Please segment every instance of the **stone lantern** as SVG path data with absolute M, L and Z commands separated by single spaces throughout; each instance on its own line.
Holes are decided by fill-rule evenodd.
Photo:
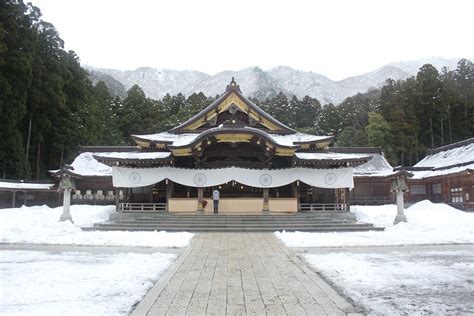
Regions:
M 391 191 L 396 194 L 397 210 L 397 214 L 394 221 L 394 226 L 400 222 L 407 222 L 407 219 L 404 213 L 404 193 L 410 191 L 408 190 L 407 179 L 414 175 L 402 169 L 398 169 L 391 177 Z
M 74 223 L 70 214 L 70 209 L 71 191 L 76 188 L 75 184 L 74 177 L 71 173 L 66 170 L 62 170 L 58 175 L 60 179 L 59 187 L 63 192 L 63 212 L 61 216 L 59 221 L 66 221 L 68 220 Z

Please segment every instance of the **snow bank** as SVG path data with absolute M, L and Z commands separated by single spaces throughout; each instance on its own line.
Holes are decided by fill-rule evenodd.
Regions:
M 288 247 L 331 247 L 354 246 L 372 246 L 395 245 L 467 243 L 474 243 L 474 214 L 466 213 L 444 204 L 435 204 L 427 200 L 416 203 L 404 211 L 409 222 L 393 225 L 393 221 L 396 215 L 396 205 L 372 206 L 354 206 L 350 209 L 355 213 L 359 221 L 372 223 L 376 226 L 386 227 L 385 231 L 381 232 L 370 231 L 366 232 L 332 233 L 281 232 L 274 233 Z
M 5 315 L 127 315 L 134 304 L 140 301 L 169 265 L 175 259 L 177 255 L 160 253 L 150 254 L 121 253 L 117 254 L 99 254 L 68 252 L 56 253 L 29 251 L 3 251 L 0 257 L 0 274 L 1 284 L 0 314 Z
M 7 243 L 59 244 L 85 245 L 132 246 L 157 247 L 186 247 L 194 234 L 184 232 L 180 233 L 156 232 L 137 232 L 117 231 L 103 232 L 99 231 L 85 232 L 80 229 L 84 226 L 91 226 L 95 223 L 108 220 L 109 214 L 114 211 L 114 206 L 71 205 L 71 213 L 74 223 L 58 221 L 62 212 L 62 207 L 52 208 L 45 206 L 38 206 L 4 209 L 0 209 L 0 242 Z

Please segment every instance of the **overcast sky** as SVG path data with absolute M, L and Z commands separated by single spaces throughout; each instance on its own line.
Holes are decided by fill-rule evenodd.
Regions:
M 340 79 L 372 70 L 392 61 L 407 60 L 438 56 L 449 58 L 474 57 L 473 23 L 474 1 L 468 0 L 425 1 L 421 0 L 368 0 L 286 1 L 236 0 L 232 1 L 188 0 L 159 1 L 147 0 L 31 0 L 42 10 L 43 19 L 54 24 L 66 45 L 66 49 L 72 49 L 80 56 L 82 64 L 103 68 L 132 69 L 143 66 L 173 69 L 193 69 L 212 74 L 225 70 L 236 70 L 251 66 L 258 66 L 264 69 L 285 65 L 302 70 L 320 73 L 332 79 Z

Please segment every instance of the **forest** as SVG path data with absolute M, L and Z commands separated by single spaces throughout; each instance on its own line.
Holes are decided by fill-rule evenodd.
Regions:
M 93 86 L 86 71 L 81 67 L 79 57 L 72 51 L 66 51 L 62 40 L 53 25 L 41 19 L 41 13 L 38 8 L 19 0 L 0 1 L 0 127 L 0 178 L 17 179 L 48 179 L 48 170 L 57 169 L 65 163 L 70 163 L 77 154 L 80 145 L 119 145 L 132 144 L 130 134 L 156 133 L 167 130 L 186 120 L 214 101 L 219 96 L 205 96 L 202 92 L 190 95 L 167 95 L 161 100 L 150 100 L 137 84 L 129 89 L 125 98 L 112 97 L 103 81 Z M 443 69 L 439 71 L 430 64 L 423 65 L 414 77 L 401 81 L 387 80 L 383 87 L 349 97 L 339 105 L 329 104 L 322 106 L 318 100 L 307 96 L 301 99 L 281 93 L 272 98 L 252 101 L 282 122 L 298 131 L 320 135 L 335 135 L 334 146 L 375 146 L 382 147 L 386 156 L 393 165 L 412 165 L 421 159 L 428 148 L 434 148 L 474 136 L 474 64 L 469 59 L 460 59 L 456 69 Z

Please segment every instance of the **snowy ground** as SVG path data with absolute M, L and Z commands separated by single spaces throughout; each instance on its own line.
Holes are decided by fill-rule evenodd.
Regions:
M 348 296 L 359 306 L 363 306 L 366 312 L 377 315 L 420 315 L 424 314 L 447 315 L 459 315 L 474 314 L 474 250 L 448 251 L 407 251 L 402 252 L 396 251 L 377 253 L 358 253 L 342 252 L 319 255 L 309 254 L 305 255 L 306 260 L 319 272 L 325 276 L 339 291 Z
M 177 255 L 160 253 L 150 254 L 119 253 L 115 254 L 95 254 L 80 252 L 63 252 L 59 253 L 30 251 L 2 251 L 0 255 L 0 315 L 121 315 L 128 314 L 134 304 L 138 302 L 174 259 Z
M 404 211 L 409 222 L 393 225 L 393 221 L 396 215 L 396 205 L 372 206 L 351 206 L 351 211 L 355 213 L 359 221 L 372 223 L 376 226 L 386 227 L 385 231 L 381 232 L 372 231 L 368 232 L 326 233 L 286 232 L 276 232 L 275 234 L 288 247 L 330 247 L 363 246 L 403 245 L 426 244 L 474 243 L 474 214 L 460 211 L 445 204 L 435 204 L 426 200 L 415 204 Z
M 106 221 L 110 213 L 115 210 L 113 206 L 71 205 L 71 214 L 75 223 L 58 221 L 62 212 L 62 207 L 52 208 L 45 206 L 38 206 L 4 209 L 0 209 L 0 243 L 62 244 L 99 246 L 97 245 L 118 246 L 168 247 L 186 247 L 194 234 L 184 232 L 180 233 L 156 232 L 136 232 L 116 231 L 102 232 L 98 231 L 86 232 L 81 230 L 81 226 L 91 226 L 95 223 Z
M 107 206 L 73 205 L 70 210 L 75 223 L 58 222 L 63 208 L 50 208 L 46 206 L 25 207 L 0 210 L 0 243 L 15 243 L 43 245 L 70 245 L 68 251 L 0 251 L 0 315 L 121 315 L 128 314 L 134 304 L 141 300 L 148 290 L 176 257 L 176 254 L 154 253 L 118 253 L 120 248 L 113 249 L 104 247 L 104 254 L 98 246 L 186 247 L 193 235 L 192 233 L 139 232 L 114 231 L 110 232 L 86 232 L 81 230 L 81 226 L 91 226 L 95 223 L 107 220 L 114 207 Z M 79 245 L 85 245 L 79 251 L 74 248 Z M 41 249 L 46 246 L 36 246 Z

